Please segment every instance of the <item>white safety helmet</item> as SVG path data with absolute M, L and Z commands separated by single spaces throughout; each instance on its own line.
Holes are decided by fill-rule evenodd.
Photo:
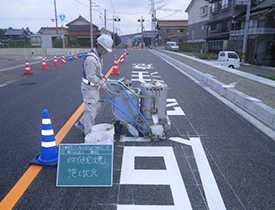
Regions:
M 109 52 L 112 52 L 113 41 L 111 37 L 105 34 L 102 35 L 97 38 L 97 43 L 101 45 L 103 47 Z

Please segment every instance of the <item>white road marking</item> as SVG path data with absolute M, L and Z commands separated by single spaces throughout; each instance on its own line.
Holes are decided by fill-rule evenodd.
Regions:
M 170 185 L 171 190 L 174 201 L 175 209 L 181 210 L 184 209 L 192 209 L 190 201 L 183 181 L 181 175 L 172 147 L 124 147 L 123 158 L 122 163 L 120 184 L 149 185 L 155 184 L 156 185 Z M 135 157 L 163 157 L 165 162 L 166 170 L 139 170 L 135 169 L 134 165 Z M 132 209 L 149 209 L 154 206 L 149 206 L 141 205 L 142 208 L 137 208 L 139 207 L 134 205 Z M 161 205 L 156 207 L 166 207 L 170 209 L 173 207 L 169 206 L 165 206 Z M 118 205 L 118 209 L 124 209 L 122 205 Z M 131 206 L 133 205 L 127 205 L 127 206 Z
M 195 157 L 196 162 L 199 172 L 206 198 L 208 205 L 210 210 L 225 210 L 226 208 L 217 184 L 210 166 L 205 153 L 199 137 L 190 137 L 190 141 L 176 137 L 171 137 L 170 140 L 171 140 L 191 146 Z

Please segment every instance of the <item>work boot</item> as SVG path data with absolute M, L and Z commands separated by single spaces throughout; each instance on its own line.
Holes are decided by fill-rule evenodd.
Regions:
M 78 121 L 74 124 L 75 126 L 75 127 L 82 131 L 84 133 L 85 133 L 84 128 L 84 126 Z

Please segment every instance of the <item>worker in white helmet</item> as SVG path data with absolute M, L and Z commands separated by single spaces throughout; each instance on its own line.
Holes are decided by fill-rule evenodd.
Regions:
M 81 85 L 81 89 L 83 100 L 85 103 L 85 109 L 82 117 L 75 123 L 75 127 L 76 127 L 83 131 L 86 135 L 90 133 L 94 124 L 95 126 L 95 120 L 100 110 L 101 106 L 100 102 L 97 102 L 100 100 L 99 89 L 100 85 L 102 89 L 107 89 L 106 84 L 102 81 L 103 77 L 104 77 L 102 73 L 103 63 L 101 56 L 106 54 L 108 52 L 112 52 L 113 41 L 110 36 L 104 34 L 97 38 L 97 43 L 94 49 L 88 53 L 84 59 L 83 64 L 83 75 Z

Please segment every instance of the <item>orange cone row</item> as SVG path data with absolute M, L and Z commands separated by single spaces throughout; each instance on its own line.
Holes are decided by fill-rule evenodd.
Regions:
M 22 75 L 31 75 L 33 74 L 30 67 L 28 60 L 26 60 L 25 73 Z M 45 58 L 43 55 L 42 62 L 42 66 L 40 70 L 48 70 L 49 68 L 47 66 L 45 59 Z M 54 62 L 52 66 L 59 66 L 56 55 L 54 55 Z M 66 55 L 62 54 L 62 63 L 65 63 L 63 64 L 67 63 L 66 60 L 65 56 Z

